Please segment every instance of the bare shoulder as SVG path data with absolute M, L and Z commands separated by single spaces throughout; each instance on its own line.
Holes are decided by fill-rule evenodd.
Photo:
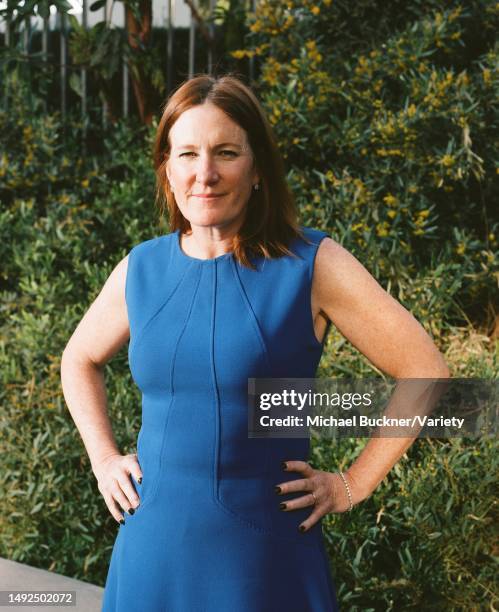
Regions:
M 124 297 L 124 289 L 125 289 L 129 255 L 128 254 L 120 260 L 110 274 L 103 288 L 109 283 L 110 287 L 118 290 L 119 294 L 119 298 Z
M 320 293 L 328 293 L 342 291 L 336 295 L 337 299 L 345 295 L 344 289 L 350 294 L 355 291 L 355 287 L 367 283 L 373 291 L 379 290 L 380 297 L 385 292 L 370 273 L 359 260 L 346 249 L 332 238 L 326 237 L 321 242 L 317 252 L 314 270 L 314 281 Z
M 122 309 L 126 306 L 125 301 L 125 292 L 128 263 L 128 255 L 127 255 L 117 263 L 107 278 L 101 290 L 93 304 L 103 307 L 106 306 L 112 307 L 118 309 Z

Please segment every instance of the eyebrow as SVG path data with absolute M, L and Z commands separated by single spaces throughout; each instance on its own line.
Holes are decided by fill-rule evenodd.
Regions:
M 235 143 L 229 142 L 224 142 L 216 145 L 212 148 L 218 148 L 226 146 L 229 146 L 237 148 L 241 148 L 241 145 Z M 189 148 L 190 149 L 196 149 L 197 147 L 196 145 L 190 144 L 183 144 L 176 147 L 179 149 Z

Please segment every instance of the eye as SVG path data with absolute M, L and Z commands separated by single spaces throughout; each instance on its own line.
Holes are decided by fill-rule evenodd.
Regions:
M 184 155 L 191 156 L 191 155 L 195 155 L 195 153 L 193 152 L 183 152 L 185 153 L 181 153 L 179 157 L 183 157 Z
M 229 156 L 237 156 L 237 153 L 233 151 L 229 150 L 223 150 L 222 149 L 221 154 L 229 154 Z

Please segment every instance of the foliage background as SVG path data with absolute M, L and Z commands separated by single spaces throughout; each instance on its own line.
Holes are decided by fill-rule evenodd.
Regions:
M 497 328 L 497 177 L 498 95 L 497 47 L 498 5 L 484 0 L 464 2 L 292 1 L 264 0 L 247 20 L 247 45 L 233 54 L 237 60 L 253 55 L 259 62 L 259 79 L 254 85 L 274 126 L 304 224 L 324 229 L 358 257 L 388 291 L 403 303 L 425 327 L 444 354 L 454 376 L 497 378 L 499 355 Z M 82 123 L 74 117 L 64 128 L 57 113 L 44 113 L 42 101 L 29 97 L 25 80 L 10 74 L 10 111 L 0 111 L 0 260 L 0 440 L 0 555 L 103 585 L 117 527 L 98 492 L 82 443 L 65 405 L 60 386 L 60 356 L 70 334 L 116 264 L 134 244 L 169 230 L 155 213 L 151 145 L 157 118 L 150 129 L 122 121 L 102 133 L 97 146 L 82 155 Z M 486 439 L 417 440 L 372 496 L 349 514 L 330 516 L 324 522 L 332 569 L 343 610 L 480 610 L 497 608 L 497 503 L 496 498 L 497 442 Z M 140 421 L 140 397 L 130 378 L 125 347 L 105 368 L 110 416 L 123 452 L 133 452 Z M 333 328 L 319 369 L 322 376 L 381 375 Z M 314 466 L 332 470 L 348 466 L 363 446 L 363 441 L 347 440 L 331 444 L 316 439 L 312 457 Z

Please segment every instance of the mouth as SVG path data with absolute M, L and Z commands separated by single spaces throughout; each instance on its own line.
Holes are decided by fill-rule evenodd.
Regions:
M 193 194 L 193 197 L 197 197 L 201 199 L 208 200 L 215 199 L 223 196 L 225 194 Z

